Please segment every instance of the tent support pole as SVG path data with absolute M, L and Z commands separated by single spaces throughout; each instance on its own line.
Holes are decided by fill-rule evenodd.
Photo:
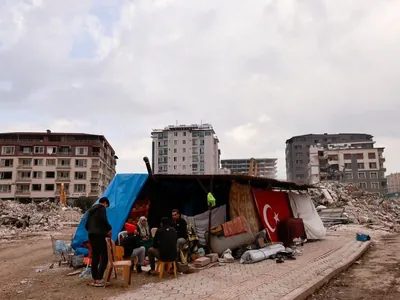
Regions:
M 212 215 L 212 207 L 213 206 L 209 205 L 209 211 L 208 228 L 208 233 L 207 237 L 208 241 L 207 242 L 207 252 L 210 253 L 211 253 L 211 237 Z M 212 193 L 213 193 L 213 177 L 214 179 L 213 175 L 210 180 L 209 192 Z

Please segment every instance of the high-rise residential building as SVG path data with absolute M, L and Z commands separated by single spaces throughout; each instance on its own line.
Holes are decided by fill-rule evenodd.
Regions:
M 308 176 L 309 152 L 310 145 L 321 145 L 326 148 L 328 144 L 355 142 L 370 141 L 373 139 L 372 135 L 355 133 L 349 133 L 329 134 L 325 133 L 323 134 L 310 134 L 292 137 L 286 141 L 286 170 L 287 180 L 304 184 L 309 182 Z
M 219 141 L 211 124 L 202 124 L 200 125 L 194 124 L 192 125 L 186 125 L 168 126 L 163 129 L 156 129 L 152 131 L 152 167 L 155 174 L 218 174 L 220 169 L 220 151 L 218 147 Z
M 257 176 L 271 178 L 276 179 L 277 175 L 277 158 L 254 158 L 254 167 L 253 167 L 256 171 Z M 231 174 L 241 174 L 245 175 L 249 174 L 252 158 L 246 159 L 229 159 L 221 160 L 222 169 L 223 168 L 231 170 Z
M 374 147 L 374 141 L 365 141 L 363 142 L 356 142 L 340 144 L 329 144 L 325 147 L 321 145 L 314 145 L 309 148 L 309 153 L 310 161 L 308 169 L 309 173 L 308 177 L 311 184 L 326 180 L 331 180 L 355 183 L 361 188 L 370 192 L 382 194 L 387 193 L 387 180 L 385 177 L 384 157 L 383 156 L 384 148 L 380 147 Z
M 400 173 L 393 173 L 387 176 L 388 193 L 400 193 Z
M 113 149 L 104 136 L 91 134 L 77 133 L 53 133 L 49 130 L 44 133 L 40 132 L 0 133 L 0 199 L 46 199 L 53 200 L 59 197 L 61 184 L 64 184 L 67 198 L 72 199 L 80 197 L 98 197 L 103 193 L 114 176 L 117 158 Z

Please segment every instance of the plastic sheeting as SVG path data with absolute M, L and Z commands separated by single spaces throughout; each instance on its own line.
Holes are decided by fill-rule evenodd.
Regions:
M 308 239 L 320 239 L 326 237 L 326 230 L 320 217 L 308 193 L 300 194 L 292 192 L 288 193 L 290 203 L 294 217 L 303 219 L 306 234 Z
M 134 203 L 137 197 L 148 178 L 148 174 L 117 174 L 101 197 L 107 197 L 110 202 L 110 206 L 107 210 L 107 214 L 108 220 L 112 228 L 112 237 L 114 241 L 116 241 L 119 233 L 123 227 Z M 73 239 L 72 247 L 75 249 L 82 246 L 88 239 L 88 234 L 85 228 L 87 217 L 87 213 L 85 213 L 79 224 Z M 96 202 L 98 203 L 99 198 Z
M 285 247 L 281 244 L 275 244 L 256 250 L 249 250 L 244 253 L 241 257 L 240 262 L 242 264 L 249 264 L 265 260 L 278 253 L 278 252 L 285 251 Z

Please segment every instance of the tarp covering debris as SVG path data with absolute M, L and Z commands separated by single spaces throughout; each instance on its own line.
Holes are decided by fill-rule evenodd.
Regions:
M 112 227 L 112 236 L 113 240 L 117 240 L 118 233 L 121 231 L 135 201 L 137 197 L 148 178 L 148 174 L 117 174 L 102 196 L 108 198 L 110 202 L 110 206 L 107 210 L 107 215 L 109 222 Z M 74 249 L 81 246 L 84 242 L 88 240 L 88 234 L 85 228 L 87 217 L 87 212 L 82 218 L 74 237 L 72 245 Z M 98 203 L 97 199 L 96 203 Z

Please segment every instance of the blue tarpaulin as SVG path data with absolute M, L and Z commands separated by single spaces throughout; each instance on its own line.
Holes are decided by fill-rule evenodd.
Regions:
M 112 181 L 102 196 L 108 198 L 110 202 L 110 206 L 107 210 L 107 215 L 109 222 L 112 227 L 112 236 L 113 240 L 117 240 L 118 233 L 121 231 L 135 201 L 138 195 L 142 189 L 148 177 L 148 174 L 117 174 Z M 82 244 L 88 240 L 88 234 L 85 228 L 87 217 L 87 213 L 85 213 L 78 226 L 73 240 L 72 247 L 75 249 L 82 246 Z M 96 202 L 98 203 L 99 198 Z

